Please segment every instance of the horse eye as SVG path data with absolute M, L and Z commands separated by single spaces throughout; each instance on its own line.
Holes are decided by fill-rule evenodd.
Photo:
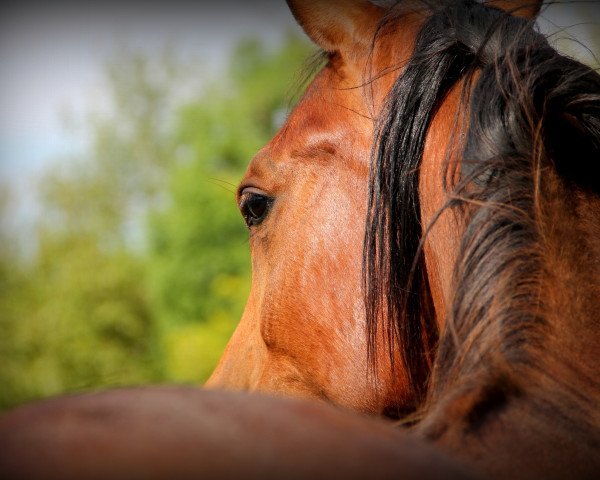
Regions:
M 269 197 L 261 193 L 258 193 L 253 190 L 249 191 L 245 189 L 242 193 L 240 201 L 240 209 L 246 223 L 249 228 L 259 224 L 264 220 L 268 213 L 273 200 Z

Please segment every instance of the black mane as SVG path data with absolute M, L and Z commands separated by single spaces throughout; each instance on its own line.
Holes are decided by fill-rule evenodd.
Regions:
M 535 330 L 543 327 L 543 319 L 527 304 L 538 285 L 535 280 L 542 270 L 535 250 L 539 240 L 536 219 L 540 172 L 550 164 L 567 184 L 600 193 L 600 178 L 590 174 L 592 162 L 600 162 L 600 77 L 593 70 L 556 52 L 529 21 L 469 0 L 438 6 L 424 25 L 418 37 L 411 60 L 389 94 L 376 137 L 371 174 L 364 261 L 364 282 L 371 353 L 380 328 L 390 340 L 390 356 L 395 343 L 400 349 L 417 402 L 425 397 L 435 360 L 436 382 L 441 385 L 458 369 L 472 372 L 480 355 L 471 356 L 473 364 L 464 361 L 461 345 L 478 343 L 471 338 L 478 322 L 489 314 L 499 282 L 513 282 L 514 297 L 494 319 L 504 328 L 495 340 L 486 339 L 475 349 L 481 352 L 488 348 L 504 351 L 510 361 L 525 361 L 520 348 L 525 340 L 535 339 Z M 455 133 L 461 141 L 463 155 L 458 170 L 439 177 L 458 179 L 447 188 L 449 201 L 445 208 L 457 208 L 467 220 L 455 277 L 457 288 L 447 322 L 451 324 L 453 334 L 442 334 L 439 341 L 421 243 L 429 225 L 421 224 L 418 176 L 427 132 L 431 122 L 451 88 L 464 81 L 463 102 L 469 111 L 467 126 L 456 117 Z M 485 207 L 468 209 L 471 204 Z

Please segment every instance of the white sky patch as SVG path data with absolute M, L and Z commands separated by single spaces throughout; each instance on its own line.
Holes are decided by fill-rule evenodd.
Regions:
M 0 173 L 19 171 L 37 166 L 77 141 L 66 133 L 61 122 L 61 112 L 70 112 L 76 115 L 101 107 L 106 95 L 102 84 L 104 66 L 123 47 L 150 54 L 164 51 L 168 45 L 184 60 L 203 62 L 206 66 L 206 76 L 214 78 L 223 67 L 231 49 L 240 38 L 254 36 L 271 43 L 278 42 L 286 29 L 294 28 L 294 22 L 284 2 L 270 2 L 268 14 L 255 2 L 210 2 L 174 2 L 139 4 L 133 1 L 113 5 L 100 3 L 65 5 L 52 2 L 9 8 L 0 21 L 0 63 L 3 72 L 0 78 Z
M 596 57 L 600 54 L 597 50 L 600 45 L 600 1 L 564 1 L 554 2 L 546 2 L 537 21 L 541 31 L 547 35 L 551 44 L 560 50 L 563 50 L 570 55 L 574 55 L 577 59 L 590 65 L 598 63 Z

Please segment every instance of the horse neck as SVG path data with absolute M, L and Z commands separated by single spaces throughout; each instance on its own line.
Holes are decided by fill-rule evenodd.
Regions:
M 469 460 L 475 459 L 486 472 L 502 476 L 536 475 L 551 478 L 574 474 L 581 478 L 600 468 L 598 449 L 600 442 L 600 382 L 597 375 L 600 362 L 600 226 L 600 196 L 578 188 L 562 180 L 550 165 L 533 174 L 530 182 L 523 182 L 509 193 L 514 202 L 504 209 L 491 204 L 477 207 L 465 229 L 455 272 L 454 302 L 448 317 L 432 379 L 428 410 L 417 430 Z M 483 228 L 475 223 L 493 215 L 497 218 Z M 491 456 L 481 449 L 494 447 L 495 454 Z M 489 233 L 502 224 L 497 236 Z
M 600 266 L 600 196 L 567 186 L 562 182 L 554 179 L 547 188 L 545 206 L 540 224 L 540 245 L 545 275 L 541 280 L 541 297 L 543 313 L 547 320 L 548 332 L 543 353 L 547 365 L 565 369 L 561 378 L 568 378 L 580 392 L 587 392 L 596 397 L 596 405 L 600 405 L 600 384 L 597 379 L 600 357 Z

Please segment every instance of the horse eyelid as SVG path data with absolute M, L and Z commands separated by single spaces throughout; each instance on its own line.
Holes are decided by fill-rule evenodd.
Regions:
M 259 225 L 267 216 L 271 208 L 274 199 L 264 192 L 256 188 L 252 187 L 250 188 L 243 189 L 240 195 L 239 206 L 241 212 L 247 226 L 249 228 Z

